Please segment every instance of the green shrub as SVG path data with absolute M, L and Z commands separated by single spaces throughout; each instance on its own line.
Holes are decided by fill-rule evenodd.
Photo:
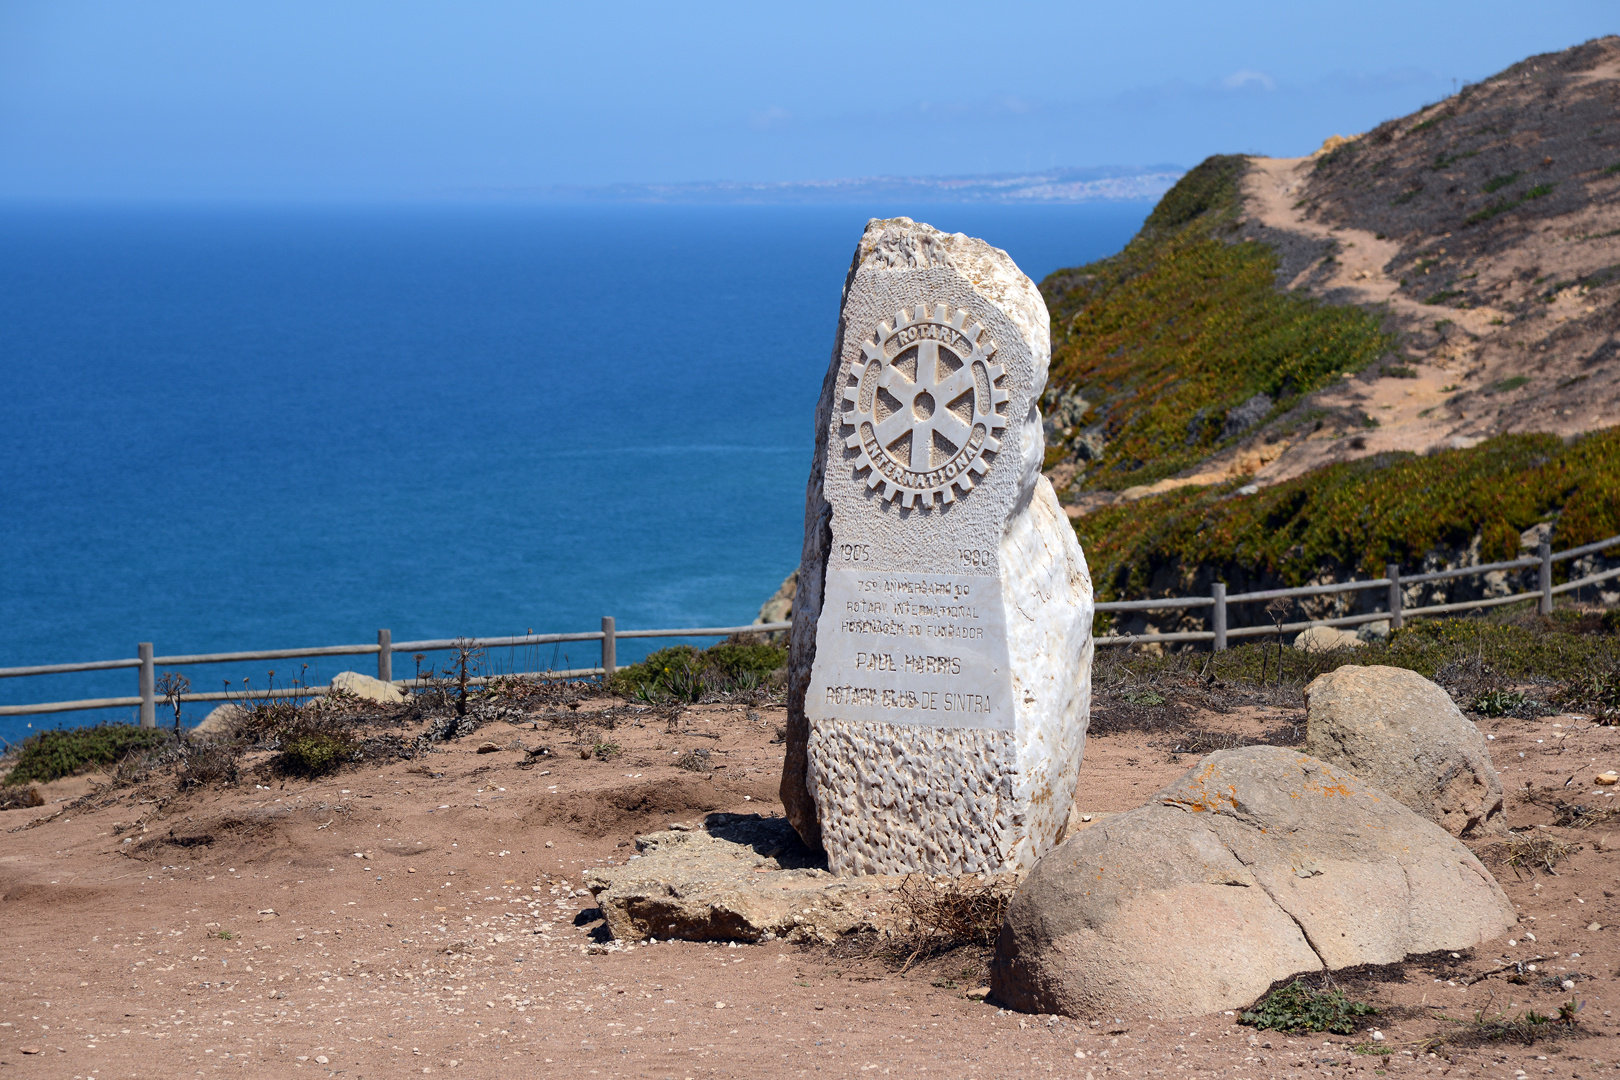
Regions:
M 285 776 L 313 778 L 335 772 L 354 757 L 353 739 L 341 730 L 326 730 L 306 725 L 282 736 L 280 752 L 270 761 L 271 768 Z
M 1567 710 L 1595 713 L 1601 722 L 1614 723 L 1620 718 L 1620 641 L 1605 633 L 1581 633 L 1548 625 L 1536 615 L 1503 615 L 1486 618 L 1417 619 L 1380 642 L 1370 642 L 1353 651 L 1309 652 L 1288 648 L 1279 651 L 1274 642 L 1249 640 L 1222 652 L 1169 652 L 1159 656 L 1120 648 L 1099 649 L 1093 674 L 1094 687 L 1128 686 L 1118 696 L 1135 705 L 1155 704 L 1195 679 L 1252 687 L 1265 682 L 1301 689 L 1317 676 L 1348 663 L 1405 668 L 1444 683 L 1472 707 L 1493 690 L 1507 697 L 1523 693 L 1504 683 L 1549 683 L 1547 697 Z
M 1151 583 L 1200 565 L 1275 577 L 1291 587 L 1305 584 L 1318 573 L 1380 575 L 1389 562 L 1415 570 L 1426 553 L 1440 546 L 1465 547 L 1481 533 L 1494 554 L 1517 554 L 1517 534 L 1556 515 L 1556 548 L 1567 548 L 1620 534 L 1620 428 L 1610 428 L 1565 443 L 1554 435 L 1501 435 L 1466 450 L 1448 450 L 1422 457 L 1405 453 L 1386 453 L 1328 466 L 1245 497 L 1236 493 L 1238 482 L 1202 488 L 1188 488 L 1096 510 L 1074 520 L 1101 600 L 1146 597 Z
M 35 782 L 43 783 L 114 764 L 131 754 L 156 748 L 165 742 L 167 734 L 154 728 L 145 728 L 123 723 L 105 723 L 87 727 L 59 729 L 42 732 L 29 737 L 20 746 L 16 762 L 4 781 L 8 786 Z
M 1281 408 L 1388 353 L 1394 339 L 1381 329 L 1381 317 L 1354 307 L 1329 305 L 1276 287 L 1277 257 L 1268 245 L 1227 241 L 1241 202 L 1240 183 L 1249 166 L 1244 156 L 1211 157 L 1182 178 L 1159 203 L 1135 239 L 1119 254 L 1081 268 L 1056 271 L 1041 284 L 1052 316 L 1051 386 L 1077 390 L 1094 408 L 1081 419 L 1081 426 L 1101 425 L 1106 447 L 1079 481 L 1081 487 L 1114 489 L 1161 479 L 1199 461 L 1232 435 L 1224 421 L 1234 407 L 1263 392 Z
M 1343 1035 L 1353 1034 L 1358 1028 L 1353 1018 L 1376 1015 L 1378 1010 L 1370 1005 L 1349 1000 L 1342 991 L 1314 990 L 1302 980 L 1295 980 L 1292 984 L 1269 991 L 1250 1011 L 1243 1012 L 1239 1022 L 1265 1030 L 1274 1030 L 1291 1033 L 1326 1032 Z
M 1527 698 L 1523 692 L 1506 690 L 1495 688 L 1476 695 L 1470 705 L 1471 710 L 1486 716 L 1499 717 L 1510 714 L 1526 704 Z
M 652 700 L 672 699 L 696 702 L 707 692 L 730 692 L 753 689 L 764 684 L 787 663 L 787 649 L 780 645 L 730 639 L 706 650 L 680 645 L 657 651 L 640 663 L 618 670 L 609 687 L 622 695 Z

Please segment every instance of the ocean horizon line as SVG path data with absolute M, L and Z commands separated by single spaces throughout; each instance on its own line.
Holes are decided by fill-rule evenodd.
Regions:
M 803 180 L 723 180 L 460 187 L 413 193 L 252 193 L 224 196 L 197 194 L 98 196 L 0 194 L 0 210 L 98 208 L 325 208 L 488 207 L 579 205 L 690 205 L 694 206 L 847 205 L 904 200 L 921 205 L 1050 205 L 1157 200 L 1187 171 L 1179 164 L 1140 166 L 1055 167 L 1042 170 L 936 176 L 885 175 Z

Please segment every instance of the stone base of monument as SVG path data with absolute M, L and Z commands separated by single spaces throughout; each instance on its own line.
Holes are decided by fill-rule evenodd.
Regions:
M 830 943 L 850 933 L 904 930 L 909 917 L 899 893 L 906 876 L 834 877 L 826 868 L 825 856 L 805 848 L 787 819 L 713 813 L 701 825 L 647 834 L 636 839 L 639 856 L 624 865 L 596 868 L 585 879 L 615 940 L 770 941 Z

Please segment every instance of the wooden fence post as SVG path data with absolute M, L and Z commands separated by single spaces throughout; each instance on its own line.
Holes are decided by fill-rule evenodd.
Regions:
M 387 629 L 379 629 L 377 637 L 379 647 L 378 660 L 378 679 L 383 682 L 392 683 L 392 660 L 391 631 Z
M 1390 614 L 1390 630 L 1397 630 L 1402 628 L 1404 624 L 1403 608 L 1404 602 L 1402 587 L 1400 581 L 1400 572 L 1398 564 L 1386 564 L 1386 576 L 1390 581 L 1388 596 L 1388 610 Z
M 1539 582 L 1541 596 L 1538 606 L 1538 613 L 1544 616 L 1551 616 L 1553 609 L 1552 578 L 1552 564 L 1550 542 L 1544 539 L 1538 546 L 1538 554 L 1540 559 Z
M 141 699 L 139 710 L 139 725 L 143 728 L 155 728 L 155 680 L 153 643 L 149 642 L 138 643 L 138 657 L 140 661 L 138 680 L 138 692 Z
M 1224 583 L 1217 582 L 1212 584 L 1212 595 L 1214 600 L 1213 613 L 1214 651 L 1225 651 L 1227 647 L 1227 624 L 1226 587 Z
M 615 619 L 609 615 L 601 618 L 601 625 L 603 634 L 601 651 L 604 679 L 610 678 L 616 672 L 616 652 Z

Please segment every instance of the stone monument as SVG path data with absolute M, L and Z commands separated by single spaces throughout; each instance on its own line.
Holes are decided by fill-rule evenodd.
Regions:
M 978 240 L 898 218 L 868 223 L 846 281 L 833 355 L 821 394 L 790 648 L 787 751 L 781 790 L 788 818 L 808 845 L 825 849 L 837 874 L 1010 872 L 1026 870 L 1056 842 L 1071 807 L 1089 712 L 1093 588 L 1073 528 L 1041 470 L 1044 448 L 1038 405 L 1050 358 L 1049 317 L 1039 291 L 1005 253 Z

